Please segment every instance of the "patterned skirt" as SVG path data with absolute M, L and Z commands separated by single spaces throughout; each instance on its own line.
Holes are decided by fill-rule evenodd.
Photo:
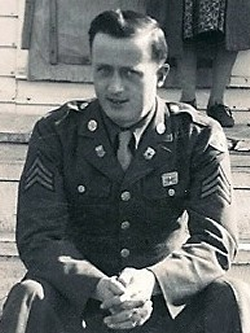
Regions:
M 207 38 L 207 36 L 215 35 L 222 36 L 224 35 L 225 20 L 226 4 L 226 0 L 184 0 L 183 26 L 183 40 L 197 39 L 196 38 L 200 39 Z

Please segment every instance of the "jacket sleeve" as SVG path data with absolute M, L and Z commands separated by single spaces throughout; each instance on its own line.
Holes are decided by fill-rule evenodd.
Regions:
M 221 127 L 215 123 L 212 126 L 203 128 L 200 132 L 195 134 L 196 139 L 193 145 L 191 156 L 191 165 L 185 167 L 190 168 L 190 184 L 188 190 L 188 198 L 186 208 L 188 215 L 188 223 L 189 237 L 185 244 L 182 245 L 181 249 L 172 253 L 166 258 L 150 268 L 156 276 L 168 306 L 174 305 L 178 306 L 184 304 L 195 294 L 204 288 L 217 278 L 221 277 L 230 268 L 231 262 L 236 253 L 237 235 L 237 230 L 235 221 L 233 215 L 231 178 L 229 156 L 226 139 Z
M 74 304 L 82 308 L 95 289 L 96 284 L 104 274 L 95 267 L 80 254 L 72 243 L 67 237 L 66 231 L 69 217 L 68 212 L 68 206 L 64 186 L 62 160 L 62 154 L 63 154 L 59 137 L 55 129 L 55 122 L 50 117 L 39 121 L 35 127 L 30 142 L 26 161 L 22 175 L 19 188 L 17 219 L 17 230 L 16 232 L 17 244 L 20 255 L 28 270 L 28 276 L 37 279 L 44 279 L 50 283 Z

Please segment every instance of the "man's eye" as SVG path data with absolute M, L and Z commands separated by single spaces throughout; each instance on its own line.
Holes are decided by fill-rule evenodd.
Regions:
M 141 76 L 139 71 L 132 69 L 128 69 L 124 71 L 126 72 L 124 73 L 127 78 L 136 78 Z
M 130 69 L 126 71 L 126 75 L 129 77 L 137 75 L 137 72 L 134 70 Z
M 99 67 L 98 66 L 97 71 L 100 75 L 107 75 L 111 72 L 110 68 L 106 67 Z

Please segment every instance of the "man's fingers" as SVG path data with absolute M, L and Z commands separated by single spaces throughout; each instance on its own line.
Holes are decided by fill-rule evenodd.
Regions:
M 110 316 L 104 318 L 104 322 L 107 324 L 116 324 L 128 321 L 129 320 L 130 320 L 133 314 L 133 310 L 125 310 L 118 313 L 116 313 Z
M 102 301 L 109 299 L 117 295 L 121 295 L 125 292 L 125 288 L 122 283 L 117 280 L 117 277 L 113 276 L 114 277 L 107 277 L 105 276 L 99 280 L 96 286 L 95 292 L 93 294 L 93 298 Z
M 107 309 L 114 308 L 122 303 L 120 301 L 120 296 L 115 296 L 113 297 L 108 299 L 104 301 L 103 302 L 100 307 L 102 308 L 100 309 Z
M 147 301 L 144 305 L 144 306 L 140 308 L 140 313 L 134 312 L 133 317 L 134 320 L 137 321 L 139 326 L 143 324 L 143 323 L 149 319 L 153 311 L 153 305 L 152 301 Z M 137 314 L 137 318 L 136 316 Z
M 114 314 L 105 318 L 104 317 L 104 322 L 109 328 L 116 329 L 130 329 L 136 326 L 140 326 L 144 324 L 150 317 L 153 310 L 152 303 L 153 302 L 149 301 L 144 304 L 144 306 L 135 308 L 128 310 L 124 310 L 120 312 Z
M 125 310 L 114 315 L 104 318 L 104 322 L 109 328 L 114 329 L 121 329 L 119 330 L 125 329 L 129 329 L 134 328 L 137 324 L 132 318 L 133 314 L 133 310 Z
M 131 299 L 124 294 L 120 296 L 116 296 L 106 300 L 101 304 L 101 308 L 103 309 L 107 309 L 116 308 L 127 310 L 142 306 L 145 302 L 144 300 L 138 299 Z
M 118 278 L 119 281 L 125 286 L 129 285 L 131 281 L 133 274 L 132 276 L 133 269 L 129 268 L 125 268 L 122 272 Z
M 137 323 L 135 322 L 129 321 L 125 321 L 127 322 L 124 322 L 116 324 L 107 324 L 107 325 L 110 329 L 119 330 L 126 330 L 135 328 L 137 325 Z
M 135 308 L 140 307 L 144 305 L 144 301 L 142 300 L 130 300 L 123 302 L 120 306 L 120 308 L 126 310 L 130 310 Z
M 121 295 L 125 292 L 125 288 L 123 284 L 119 281 L 118 280 L 116 276 L 112 276 L 110 280 L 111 284 L 110 282 L 109 288 L 112 293 L 116 294 Z

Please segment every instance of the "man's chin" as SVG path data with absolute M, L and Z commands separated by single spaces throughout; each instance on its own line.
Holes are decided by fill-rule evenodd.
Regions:
M 135 124 L 137 122 L 133 119 L 129 119 L 124 117 L 109 117 L 112 121 L 120 127 L 125 127 L 127 128 Z

